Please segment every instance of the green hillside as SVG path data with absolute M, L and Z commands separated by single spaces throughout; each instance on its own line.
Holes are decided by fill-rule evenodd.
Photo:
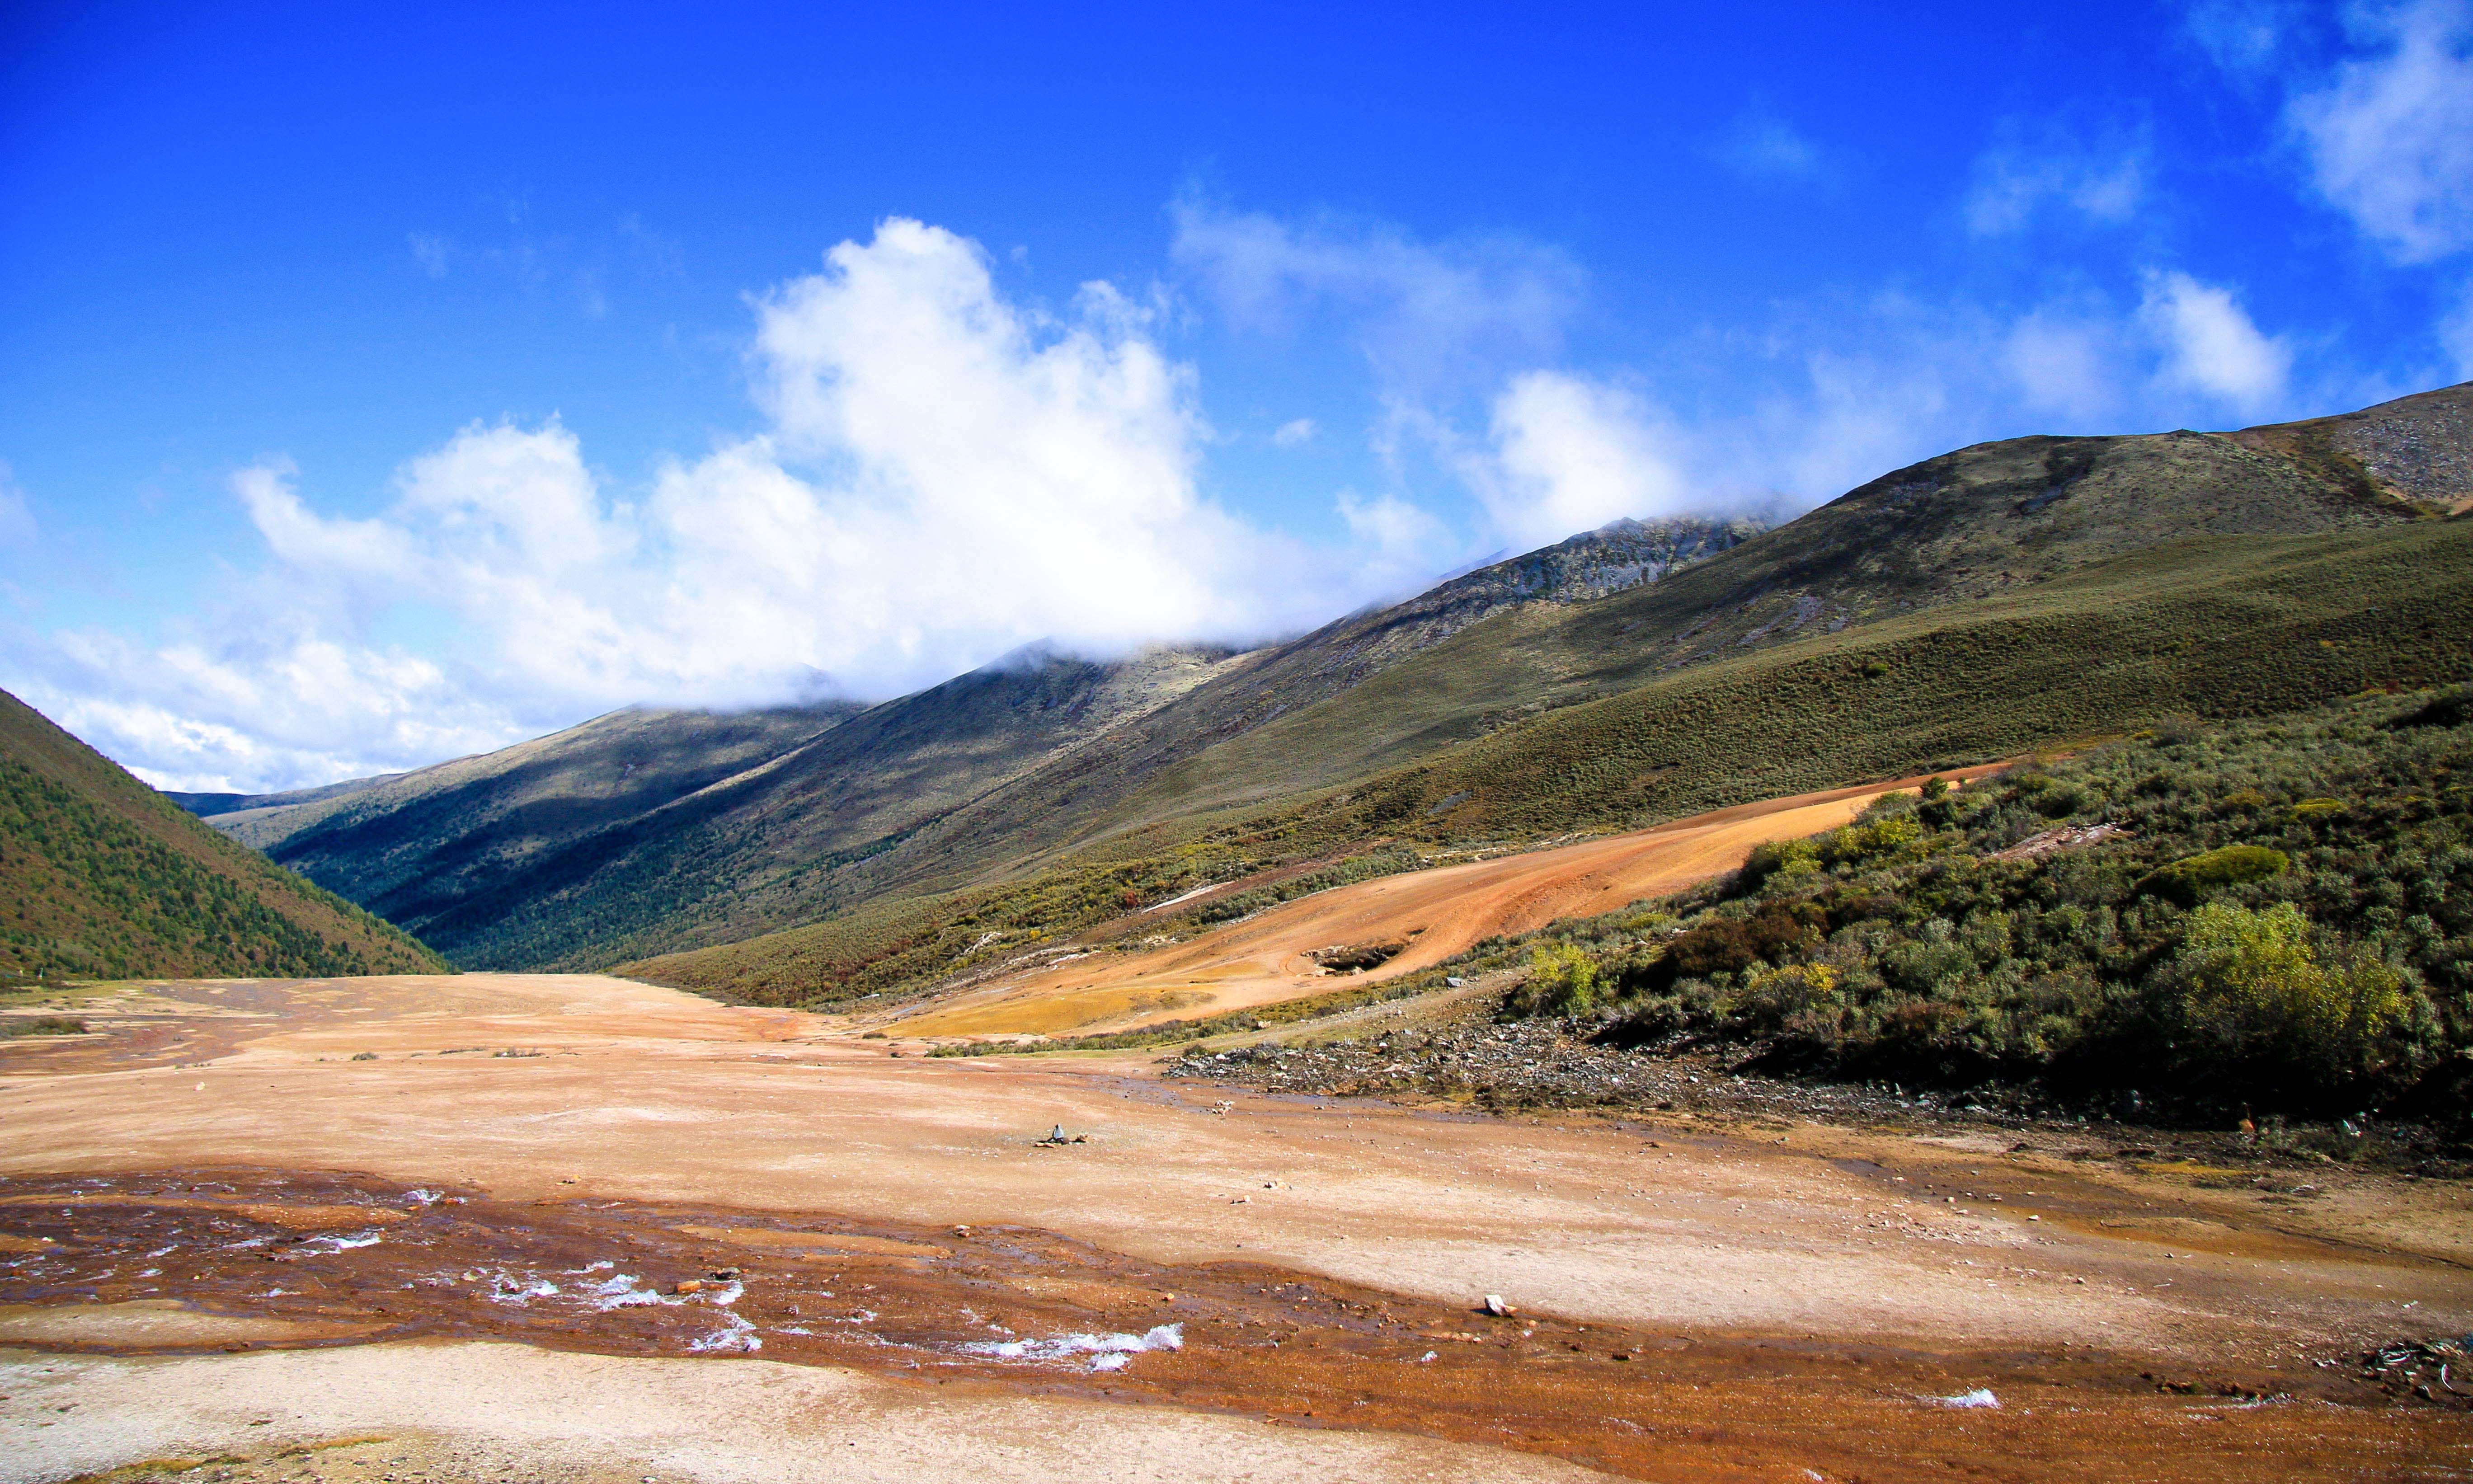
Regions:
M 0 692 L 0 974 L 48 978 L 293 976 L 438 971 L 445 965 L 408 934 L 230 842 L 6 692 Z
M 1763 847 L 1741 874 L 1672 898 L 1494 944 L 1433 973 L 1533 965 L 1518 1009 L 1580 1017 L 1602 1037 L 1632 1045 L 1729 1045 L 1775 1069 L 1929 1085 L 2033 1084 L 2064 1096 L 2140 1089 L 2143 1103 L 2189 1116 L 2241 1108 L 2326 1115 L 2400 1113 L 2462 1129 L 2473 1108 L 2473 689 L 2357 700 L 2265 721 L 2166 727 L 1936 799 L 1893 795 L 1853 826 L 1815 840 Z
M 2000 751 L 2178 712 L 2217 715 L 2304 706 L 2364 686 L 2451 675 L 2460 546 L 2446 537 L 2473 454 L 2473 385 L 2315 421 L 2229 433 L 2018 439 L 1966 448 L 1889 473 L 1786 525 L 1626 522 L 1460 576 L 1416 597 L 1255 653 L 1168 651 L 1100 663 L 1056 654 L 996 666 L 851 716 L 716 746 L 722 719 L 636 712 L 629 746 L 664 748 L 675 764 L 579 803 L 574 782 L 618 758 L 586 729 L 462 764 L 450 786 L 431 769 L 338 801 L 256 815 L 239 835 L 477 967 L 596 969 L 689 954 L 747 943 L 721 979 L 773 997 L 911 978 L 952 960 L 940 928 L 1001 896 L 1025 929 L 1072 923 L 1157 882 L 1331 861 L 1397 835 L 1439 847 L 1623 826 L 1788 789 L 1855 781 L 1947 755 Z M 746 969 L 784 929 L 843 945 L 787 976 Z
M 1195 884 L 1410 844 L 1429 855 L 1586 831 L 1631 828 L 1728 804 L 1992 758 L 2190 717 L 2242 717 L 2303 710 L 2362 690 L 2420 687 L 2473 677 L 2473 518 L 2455 517 L 2338 538 L 2202 539 L 2100 564 L 2005 597 L 1975 600 L 1696 665 L 1594 703 L 1556 709 L 1418 762 L 1264 809 L 1188 816 L 1098 841 L 1022 879 L 876 903 L 808 927 L 623 966 L 620 971 L 766 1003 L 805 1003 L 921 983 L 1063 933 L 1111 937 L 1128 900 L 1156 901 Z M 1437 665 L 1495 637 L 1477 629 L 1434 651 Z M 1320 744 L 1310 713 L 1288 731 L 1289 745 L 1309 754 Z M 1178 914 L 1144 916 L 1142 932 L 1163 931 Z M 1363 689 L 1407 682 L 1405 671 Z
M 1460 576 L 1399 605 L 1351 615 L 1284 644 L 1240 655 L 1222 649 L 1163 648 L 1101 662 L 1033 646 L 972 673 L 876 706 L 725 717 L 676 711 L 630 711 L 496 754 L 423 770 L 337 802 L 218 815 L 215 823 L 282 862 L 409 926 L 472 967 L 596 967 L 637 953 L 753 937 L 886 892 L 871 865 L 882 859 L 903 882 L 919 874 L 903 846 L 957 815 L 977 821 L 983 802 L 1027 776 L 1068 777 L 1128 751 L 1150 761 L 1185 756 L 1354 685 L 1490 617 L 1526 606 L 1574 604 L 1660 578 L 1731 548 L 1763 529 L 1753 520 L 1625 521 Z M 615 787 L 620 761 L 664 758 Z M 1173 707 L 1174 721 L 1152 729 L 1146 720 Z

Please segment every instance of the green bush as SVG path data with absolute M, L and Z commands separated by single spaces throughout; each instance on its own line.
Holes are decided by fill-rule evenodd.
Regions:
M 1510 1005 L 1520 1015 L 1575 1016 L 1587 1013 L 1597 1002 L 1599 973 L 1595 958 L 1574 945 L 1540 944 L 1534 950 L 1525 981 L 1511 994 Z
M 0 1038 L 79 1035 L 87 1033 L 88 1025 L 82 1019 L 52 1016 L 0 1017 Z
M 2340 1075 L 2371 1060 L 2381 1037 L 2406 1010 L 2407 993 L 2402 977 L 2381 961 L 2364 959 L 2340 969 L 2321 965 L 2308 920 L 2289 901 L 2259 911 L 2219 900 L 2193 913 L 2181 947 L 2164 976 L 2178 991 L 2176 1012 L 2189 1033 L 2239 1061 L 2275 1060 Z
M 2210 892 L 2283 874 L 2292 861 L 2283 851 L 2253 845 L 2234 845 L 2178 859 L 2151 873 L 2138 883 L 2139 892 L 2170 898 L 2190 907 Z
M 1735 1044 L 1769 1070 L 1967 1088 L 1996 1080 L 2075 1098 L 2141 1089 L 2148 1107 L 2214 1118 L 2240 1105 L 2296 1113 L 2394 1113 L 2473 1131 L 2473 726 L 2388 725 L 2406 704 L 2373 698 L 2307 716 L 2219 727 L 2175 726 L 1931 800 L 1905 794 L 1839 832 L 1756 850 L 1742 871 L 1673 898 L 1484 945 L 1453 963 L 1480 972 L 1557 945 L 1594 958 L 1603 1037 L 1633 1045 Z M 1999 852 L 2049 829 L 2053 798 L 2076 794 L 2076 813 L 2124 826 L 2101 844 L 2004 860 Z M 1525 994 L 1510 1007 L 1523 1013 L 1569 1014 L 1551 994 Z M 2296 819 L 2293 803 L 2322 798 L 2338 807 Z

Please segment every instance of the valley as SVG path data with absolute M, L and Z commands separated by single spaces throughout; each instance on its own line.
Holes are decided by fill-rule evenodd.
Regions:
M 271 1478 L 359 1458 L 618 1479 L 681 1467 L 662 1416 L 729 1417 L 721 1445 L 756 1471 L 832 1448 L 888 1478 L 988 1467 L 1178 1470 L 1203 1479 L 1274 1470 L 1370 1477 L 1933 1478 L 1953 1467 L 2006 1478 L 2358 1477 L 2365 1459 L 2401 1476 L 2454 1466 L 2466 1414 L 2364 1383 L 2354 1357 L 2402 1335 L 2473 1328 L 2462 1186 L 2341 1171 L 2302 1202 L 2215 1185 L 2103 1128 L 2046 1135 L 1961 1117 L 1860 1129 L 1723 1113 L 1512 1120 L 1158 1080 L 1148 1054 L 972 1061 L 896 1056 L 828 1016 L 730 1007 L 604 977 L 470 976 L 254 984 L 247 1036 L 204 1064 L 96 1066 L 69 1045 L 0 1049 L 10 1140 L 0 1163 L 0 1225 L 9 1241 L 0 1331 L 10 1393 L 0 1409 L 13 1476 L 56 1477 L 162 1459 L 220 1458 L 232 1478 Z M 156 987 L 158 1004 L 229 999 L 195 983 Z M 1999 1407 L 1936 1404 L 1985 1390 Z
M 2473 385 L 2264 429 L 1989 443 L 1892 472 L 1794 520 L 1621 520 L 1270 644 L 1169 644 L 1099 658 L 1039 643 L 913 695 L 732 712 L 631 707 L 497 752 L 278 795 L 157 794 L 12 697 L 0 714 L 0 1480 L 701 1479 L 845 1477 L 1832 1480 L 2450 1477 L 2466 1470 L 2473 1316 Z

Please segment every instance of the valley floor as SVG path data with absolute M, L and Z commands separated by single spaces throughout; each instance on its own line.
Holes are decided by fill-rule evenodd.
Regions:
M 726 1006 L 614 978 L 479 975 L 127 986 L 77 1010 L 98 1034 L 0 1042 L 0 1480 L 131 1477 L 661 1480 L 1206 1479 L 2139 1479 L 2473 1477 L 2473 1417 L 2441 1381 L 2428 1400 L 2362 1379 L 2364 1350 L 2473 1330 L 2472 1205 L 2461 1184 L 2341 1175 L 2323 1198 L 2278 1204 L 2173 1165 L 2108 1159 L 2128 1131 L 2031 1137 L 1947 1123 L 1851 1126 L 1686 1110 L 1559 1124 L 1163 1078 L 1155 1053 L 980 1060 L 906 1057 L 834 1018 Z

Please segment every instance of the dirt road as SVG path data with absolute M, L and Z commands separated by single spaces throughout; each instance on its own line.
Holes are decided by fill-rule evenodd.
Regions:
M 955 1386 L 953 1445 L 998 1448 L 1006 1407 L 1072 1403 L 1053 1424 L 1143 1477 L 1144 1459 L 1206 1457 L 1233 1445 L 1176 1408 L 1293 1419 L 1247 1477 L 1379 1477 L 1500 1473 L 1496 1447 L 1639 1477 L 1936 1477 L 1945 1458 L 2017 1478 L 2108 1478 L 2130 1439 L 2175 1439 L 2149 1477 L 2360 1476 L 2365 1459 L 2465 1462 L 2461 1413 L 2362 1405 L 2324 1361 L 2382 1339 L 2473 1329 L 2462 1192 L 2432 1182 L 2293 1210 L 1971 1136 L 1691 1124 L 1627 1131 L 1271 1098 L 1154 1078 L 1146 1058 L 900 1059 L 814 1017 L 720 1007 L 660 989 L 588 976 L 466 977 L 156 987 L 146 1014 L 196 1004 L 209 1065 L 110 1061 L 110 1039 L 0 1052 L 1 1340 L 127 1352 L 307 1345 L 370 1408 L 303 1411 L 300 1438 L 410 1429 L 438 1459 L 512 1457 L 547 1447 L 532 1421 L 444 1400 L 436 1347 L 501 1339 L 638 1357 L 625 1365 L 569 1355 L 509 1361 L 538 1377 L 584 1366 L 593 1394 L 664 1406 L 794 1359 L 835 1377 L 762 1383 L 793 1414 L 833 1387 L 940 1415 Z M 1 1449 L 0 1478 L 47 1478 L 209 1435 L 240 1448 L 293 1358 L 255 1354 L 107 1360 L 54 1355 L 17 1360 L 0 1424 L 42 1447 Z M 771 1463 L 718 1465 L 694 1476 L 939 1477 L 914 1450 L 869 1452 L 871 1474 L 818 1472 L 839 1435 L 816 1420 L 782 1431 Z M 261 1343 L 165 1329 L 164 1304 L 278 1326 Z M 744 1331 L 676 1284 L 731 1269 Z M 1179 1348 L 1058 1349 L 1071 1335 L 1136 1336 L 1178 1324 Z M 596 1444 L 622 1472 L 652 1456 L 624 1427 Z M 696 1340 L 744 1332 L 763 1349 L 691 1357 Z M 2004 1400 L 1997 1413 L 1921 1401 L 1981 1388 Z M 500 1284 L 553 1283 L 563 1294 L 511 1305 Z M 865 1339 L 817 1340 L 828 1310 Z M 579 1296 L 623 1273 L 622 1304 Z M 1509 1321 L 1474 1312 L 1490 1292 L 1521 1311 Z M 852 1367 L 929 1392 L 870 1390 Z M 61 1386 L 110 1402 L 41 1402 Z M 634 1328 L 645 1313 L 705 1328 Z M 1056 1124 L 1088 1142 L 1035 1143 Z M 2295 1397 L 2256 1406 L 2224 1391 Z
M 1330 990 L 1337 983 L 1312 954 L 1342 945 L 1399 945 L 1400 952 L 1360 977 L 1370 983 L 1444 963 L 1487 937 L 1529 931 L 1561 918 L 1597 914 L 1678 891 L 1734 870 L 1754 845 L 1821 833 L 1852 820 L 1882 794 L 1920 786 L 1919 778 L 1781 798 L 1693 816 L 1642 831 L 1357 883 L 1300 898 L 1182 943 L 1136 954 L 1095 954 L 1001 978 L 884 1022 L 895 1033 L 932 1038 L 1106 1033 L 1305 996 Z M 1958 784 L 2009 766 L 2001 762 L 1941 775 Z

